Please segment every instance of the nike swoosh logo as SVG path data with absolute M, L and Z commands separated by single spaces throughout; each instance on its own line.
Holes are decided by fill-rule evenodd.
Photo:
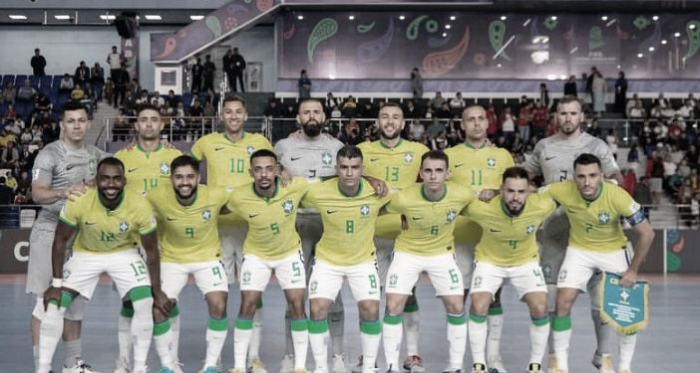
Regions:
M 94 222 L 87 222 L 86 220 L 85 225 L 91 226 L 97 224 Z
M 415 221 L 421 220 L 424 218 L 420 217 L 412 217 L 412 220 Z
M 72 165 L 67 165 L 66 168 L 66 170 L 70 170 L 74 168 L 75 167 L 77 166 L 75 165 L 74 165 L 70 164 Z
M 327 214 L 333 214 L 337 212 L 337 210 L 327 210 L 327 212 L 326 210 Z
M 490 231 L 496 233 L 498 233 L 502 231 L 500 230 L 496 230 L 492 228 L 489 228 Z
M 545 160 L 548 161 L 553 159 L 557 157 L 556 156 L 552 156 L 550 157 L 545 157 Z
M 369 295 L 373 295 L 377 293 L 377 291 L 372 291 L 368 292 Z
M 458 168 L 464 165 L 463 163 L 459 163 L 461 164 L 457 164 L 453 167 Z
M 169 217 L 166 217 L 166 220 L 169 221 L 176 221 L 177 219 Z
M 219 151 L 225 149 L 225 147 L 217 147 L 213 150 L 215 151 Z
M 290 159 L 291 161 L 295 161 L 301 159 L 301 157 L 291 157 Z
M 576 211 L 569 209 L 567 209 L 568 214 L 569 213 L 573 213 L 571 214 L 576 213 Z
M 374 162 L 379 160 L 381 158 L 372 158 L 371 157 L 370 162 Z
M 131 173 L 139 169 L 137 168 L 131 168 L 133 169 L 128 169 L 128 173 Z
M 251 217 L 251 219 L 256 217 L 260 214 L 249 214 L 250 215 L 248 215 L 250 219 Z

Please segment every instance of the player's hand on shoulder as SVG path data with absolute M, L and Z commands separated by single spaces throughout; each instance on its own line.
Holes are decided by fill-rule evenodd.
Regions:
M 369 176 L 363 176 L 370 184 L 372 188 L 373 188 L 376 195 L 381 198 L 387 195 L 388 193 L 388 188 L 385 182 L 379 179 Z
M 293 177 L 290 173 L 285 170 L 281 170 L 278 174 L 282 187 L 286 187 L 291 184 Z
M 162 146 L 166 149 L 172 150 L 173 149 L 177 149 L 172 143 L 167 140 L 161 140 L 160 142 Z
M 82 195 L 88 190 L 88 186 L 84 184 L 75 184 L 77 185 L 72 185 L 65 189 L 61 193 L 61 198 L 73 201 Z
M 484 202 L 488 202 L 492 199 L 497 195 L 498 195 L 498 190 L 492 189 L 485 189 L 481 191 L 480 190 L 478 197 L 478 199 Z

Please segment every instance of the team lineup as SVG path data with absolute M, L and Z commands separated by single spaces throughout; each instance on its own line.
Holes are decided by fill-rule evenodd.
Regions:
M 499 292 L 505 282 L 511 283 L 530 312 L 530 357 L 519 364 L 528 373 L 544 372 L 543 361 L 549 345 L 548 372 L 567 373 L 572 328 L 571 309 L 580 292 L 591 292 L 591 313 L 598 343 L 592 363 L 601 372 L 631 373 L 637 334 L 619 334 L 601 319 L 598 292 L 601 271 L 618 273 L 621 286 L 633 286 L 655 234 L 640 207 L 623 189 L 608 181 L 621 177 L 609 146 L 579 130 L 584 118 L 579 100 L 566 96 L 555 108 L 560 132 L 539 142 L 530 160 L 519 168 L 509 153 L 488 143 L 486 111 L 480 106 L 469 106 L 461 113 L 466 142 L 443 152 L 400 138 L 405 124 L 401 107 L 389 102 L 380 109 L 376 123 L 381 139 L 350 147 L 321 132 L 325 119 L 322 103 L 311 98 L 300 103 L 297 120 L 302 129 L 273 145 L 263 136 L 242 131 L 247 118 L 245 102 L 236 96 L 223 99 L 224 131 L 203 136 L 186 155 L 159 140 L 163 123 L 156 107 L 144 106 L 137 111 L 135 143 L 111 156 L 83 142 L 89 123 L 84 107 L 68 103 L 62 110 L 62 139 L 50 144 L 39 154 L 32 174 L 36 201 L 44 205 L 32 231 L 27 291 L 37 295 L 32 327 L 36 373 L 49 373 L 57 345 L 62 338 L 64 347 L 63 373 L 95 372 L 82 360 L 80 334 L 83 309 L 93 294 L 101 273 L 110 275 L 123 302 L 119 317 L 118 354 L 115 373 L 144 373 L 150 345 L 154 345 L 163 373 L 183 372 L 179 359 L 180 310 L 177 299 L 191 274 L 207 305 L 206 355 L 200 373 L 217 373 L 228 364 L 220 359 L 230 325 L 227 308 L 229 284 L 239 282 L 241 303 L 233 327 L 234 362 L 230 373 L 267 373 L 259 356 L 263 308 L 261 297 L 273 273 L 286 298 L 286 344 L 280 373 L 306 373 L 309 346 L 315 373 L 424 372 L 418 347 L 420 314 L 414 288 L 425 271 L 447 314 L 445 334 L 449 344 L 444 372 L 462 372 L 467 347 L 472 354 L 472 372 L 506 372 L 499 351 L 504 315 Z M 340 291 L 346 279 L 358 307 L 361 353 L 357 363 L 349 367 L 344 354 L 344 307 Z M 623 229 L 623 223 L 636 232 L 633 256 Z M 618 370 L 613 368 L 611 343 L 619 338 Z M 200 165 L 206 161 L 206 185 L 200 182 Z M 540 175 L 546 185 L 536 190 L 531 181 Z M 377 366 L 381 344 L 386 366 Z M 405 336 L 406 359 L 399 361 Z M 387 302 L 383 313 L 379 306 L 382 294 Z

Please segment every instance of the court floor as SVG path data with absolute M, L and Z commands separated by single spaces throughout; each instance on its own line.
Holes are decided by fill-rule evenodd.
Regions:
M 649 328 L 640 333 L 633 368 L 636 373 L 669 372 L 700 372 L 700 282 L 697 277 L 670 277 L 651 277 L 651 322 Z M 0 373 L 33 372 L 31 340 L 29 331 L 30 315 L 35 300 L 24 292 L 24 276 L 0 276 L 0 334 Z M 99 285 L 93 298 L 86 308 L 83 330 L 83 353 L 85 360 L 100 372 L 112 372 L 117 354 L 117 318 L 120 305 L 116 292 L 107 283 Z M 441 372 L 446 364 L 448 346 L 445 335 L 446 319 L 444 310 L 429 284 L 423 283 L 417 287 L 421 316 L 420 352 L 429 373 Z M 206 307 L 198 290 L 192 285 L 185 288 L 180 299 L 182 321 L 180 356 L 186 373 L 196 372 L 200 369 L 205 353 L 205 330 L 207 323 Z M 508 286 L 504 289 L 503 302 L 506 315 L 503 337 L 501 343 L 504 362 L 509 372 L 524 372 L 529 354 L 529 317 L 526 307 L 518 301 L 514 289 Z M 281 289 L 274 283 L 264 295 L 264 320 L 261 355 L 270 373 L 276 373 L 284 353 L 283 321 L 284 305 Z M 595 347 L 587 295 L 582 295 L 576 304 L 573 313 L 573 332 L 570 367 L 572 373 L 597 372 L 590 363 Z M 349 368 L 360 352 L 357 310 L 346 284 L 343 291 L 346 308 L 346 330 L 345 347 Z M 233 285 L 229 302 L 229 319 L 231 327 L 222 356 L 224 368 L 229 369 L 233 364 L 232 338 L 233 322 L 239 306 L 238 286 Z M 152 347 L 148 363 L 152 373 L 160 367 Z M 472 365 L 468 347 L 464 363 L 466 368 Z M 62 361 L 62 353 L 60 345 L 54 362 Z M 313 360 L 309 349 L 308 369 L 313 369 Z M 379 364 L 383 368 L 383 357 Z

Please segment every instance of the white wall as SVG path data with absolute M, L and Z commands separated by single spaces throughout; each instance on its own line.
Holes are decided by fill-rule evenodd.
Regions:
M 73 74 L 80 61 L 84 60 L 90 68 L 97 61 L 108 71 L 106 64 L 106 58 L 111 49 L 111 45 L 119 45 L 120 39 L 114 27 L 85 27 L 75 26 L 61 27 L 25 26 L 21 27 L 0 27 L 0 75 L 9 74 L 31 74 L 30 60 L 36 47 L 40 48 L 47 61 L 46 74 L 55 75 L 66 73 Z M 274 26 L 263 26 L 246 31 L 224 43 L 239 47 L 241 54 L 250 62 L 263 62 L 263 91 L 273 91 L 276 83 L 276 60 L 274 56 Z M 150 33 L 175 32 L 180 27 L 141 27 L 140 52 L 141 56 L 139 82 L 145 89 L 153 90 L 155 74 L 154 66 L 150 61 Z M 216 61 L 219 66 L 221 61 Z

